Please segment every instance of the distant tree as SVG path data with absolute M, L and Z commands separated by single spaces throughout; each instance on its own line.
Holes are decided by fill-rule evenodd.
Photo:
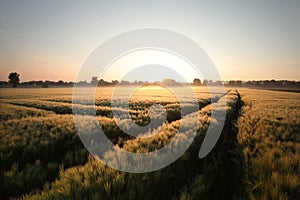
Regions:
M 11 72 L 8 77 L 9 81 L 9 83 L 11 83 L 13 87 L 13 88 L 17 87 L 20 81 L 19 77 L 20 75 L 16 72 Z
M 91 82 L 92 85 L 97 85 L 98 84 L 98 80 L 97 77 L 92 77 Z
M 193 80 L 193 85 L 201 85 L 201 83 L 200 79 L 196 78 Z
M 215 81 L 214 84 L 217 85 L 223 85 L 223 82 L 221 81 Z
M 228 85 L 233 86 L 242 86 L 243 84 L 244 83 L 240 80 L 230 80 L 228 84 Z
M 112 80 L 112 85 L 116 85 L 120 82 L 118 80 Z
M 42 86 L 44 88 L 48 88 L 49 87 L 47 83 L 43 83 Z
M 236 82 L 237 86 L 242 86 L 243 84 L 244 83 L 240 80 L 237 80 Z
M 175 80 L 171 79 L 166 78 L 168 79 L 163 79 L 162 83 L 166 85 L 174 85 L 178 84 Z
M 127 85 L 131 82 L 125 80 L 121 80 L 121 84 L 123 85 Z
M 60 80 L 56 83 L 59 85 L 63 85 L 64 83 L 64 81 Z

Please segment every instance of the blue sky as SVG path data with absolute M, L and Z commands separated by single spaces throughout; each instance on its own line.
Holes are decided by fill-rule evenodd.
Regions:
M 33 80 L 59 80 L 74 81 L 81 66 L 90 53 L 100 44 L 115 35 L 123 32 L 145 27 L 169 29 L 187 36 L 199 44 L 207 53 L 216 65 L 223 80 L 238 79 L 246 80 L 263 79 L 281 79 L 300 80 L 300 1 L 263 1 L 259 0 L 247 1 L 141 1 L 28 1 L 1 0 L 0 5 L 0 80 L 7 80 L 8 72 L 15 71 L 21 73 L 21 81 Z M 118 77 L 108 77 L 112 79 L 118 79 Z

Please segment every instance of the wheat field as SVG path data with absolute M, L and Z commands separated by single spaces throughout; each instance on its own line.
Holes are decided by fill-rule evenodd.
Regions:
M 1 199 L 173 199 L 177 200 L 192 199 L 300 199 L 300 93 L 271 91 L 241 88 L 227 88 L 225 93 L 209 94 L 206 87 L 193 87 L 199 108 L 197 111 L 193 111 L 189 95 L 184 100 L 184 105 L 180 105 L 173 93 L 157 87 L 142 89 L 134 93 L 130 99 L 128 112 L 135 123 L 143 127 L 152 121 L 164 119 L 159 113 L 150 115 L 149 108 L 154 104 L 161 104 L 166 111 L 166 121 L 154 128 L 140 134 L 147 137 L 134 137 L 125 133 L 118 125 L 126 122 L 113 116 L 114 111 L 121 113 L 128 113 L 125 109 L 111 107 L 112 87 L 106 87 L 96 90 L 94 105 L 80 103 L 72 104 L 72 88 L 16 89 L 0 89 L 0 193 Z M 91 156 L 82 143 L 77 133 L 72 112 L 73 105 L 76 109 L 94 109 L 98 120 L 107 137 L 118 147 L 129 152 L 141 153 L 155 151 L 165 146 L 172 140 L 193 140 L 191 145 L 180 158 L 168 166 L 156 171 L 145 173 L 127 173 L 110 168 Z M 209 125 L 220 122 L 212 117 L 212 105 L 217 105 L 219 109 L 226 109 L 226 119 L 220 138 L 211 152 L 203 159 L 198 159 L 198 153 Z M 198 123 L 197 132 L 194 138 L 189 138 L 177 131 L 183 120 Z M 105 156 L 114 163 L 119 155 L 108 151 Z M 220 104 L 222 98 L 226 98 L 226 105 Z M 181 113 L 182 106 L 190 112 Z M 88 112 L 85 117 L 90 117 Z M 92 125 L 86 124 L 86 128 Z

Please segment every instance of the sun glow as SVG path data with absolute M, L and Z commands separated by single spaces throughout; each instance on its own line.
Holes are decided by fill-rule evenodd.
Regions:
M 160 50 L 140 50 L 138 51 L 134 51 L 122 56 L 111 64 L 105 72 L 102 78 L 106 80 L 122 80 L 127 76 L 128 81 L 134 81 L 136 80 L 153 82 L 158 81 L 162 81 L 162 79 L 166 78 L 179 79 L 175 74 L 179 74 L 184 79 L 178 81 L 186 82 L 190 82 L 196 77 L 200 78 L 197 71 L 192 65 L 182 58 L 176 55 L 166 51 Z M 150 71 L 146 71 L 146 73 L 137 73 L 136 69 L 143 66 L 145 67 L 147 65 L 157 65 L 162 66 L 166 69 L 155 68 L 158 70 Z M 174 72 L 169 74 L 168 70 Z

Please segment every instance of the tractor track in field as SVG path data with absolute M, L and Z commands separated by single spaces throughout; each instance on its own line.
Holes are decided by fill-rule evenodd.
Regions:
M 181 176 L 180 180 L 183 182 L 177 183 L 172 183 L 171 186 L 165 185 L 168 195 L 162 197 L 170 197 L 170 198 L 178 196 L 178 188 L 182 187 L 186 184 L 189 184 L 190 180 L 200 171 L 197 171 L 198 167 L 200 167 L 194 164 L 199 164 L 198 157 L 196 163 L 193 156 L 187 163 L 184 159 L 176 163 L 169 168 L 167 168 L 161 172 L 164 173 L 164 172 L 169 173 L 169 169 L 175 169 L 174 166 L 179 166 L 182 164 L 188 168 L 188 165 L 194 165 L 191 168 L 192 172 L 187 172 L 187 170 L 184 171 L 180 170 L 174 174 L 166 174 L 167 177 L 170 176 L 169 178 L 173 176 Z M 223 130 L 222 135 L 226 134 L 233 129 L 234 125 L 233 121 L 236 117 L 235 113 L 239 112 L 240 103 L 240 97 L 238 93 L 238 100 L 236 104 L 231 118 L 226 120 L 225 127 L 226 131 Z M 228 153 L 227 157 L 222 160 L 222 165 L 226 167 L 226 170 L 232 169 L 232 165 L 231 165 L 233 161 L 234 156 Z M 206 162 L 205 160 L 209 162 L 213 162 L 215 157 L 220 158 L 219 152 L 219 148 L 214 148 L 213 152 L 210 153 L 208 158 L 201 160 L 201 162 Z M 221 144 L 217 145 L 223 147 L 221 150 L 225 152 L 227 150 L 231 148 L 233 144 L 227 140 L 228 144 L 224 141 L 226 138 L 221 139 Z M 147 199 L 155 199 L 161 197 L 162 194 L 150 194 L 151 190 L 145 193 Z M 210 104 L 218 101 L 222 96 L 220 96 L 208 102 L 205 102 L 200 109 L 210 105 Z M 210 197 L 214 198 L 215 191 L 213 191 L 215 185 L 210 185 L 209 191 Z M 189 151 L 193 153 L 200 149 L 193 146 Z M 219 181 L 225 181 L 221 178 L 220 180 L 218 175 L 214 182 L 215 183 L 219 184 Z M 231 193 L 227 195 L 228 191 L 221 191 L 224 197 L 230 196 Z M 228 164 L 227 159 L 232 161 Z M 235 178 L 232 183 L 236 184 Z M 186 175 L 180 175 L 181 172 Z M 230 134 L 229 138 L 233 137 Z M 14 106 L 16 104 L 10 103 Z M 232 174 L 229 175 L 233 178 Z M 27 107 L 33 107 L 32 105 Z M 25 106 L 23 105 L 17 105 L 20 106 Z M 166 179 L 166 181 L 168 180 L 170 179 Z M 150 189 L 151 187 L 147 188 Z M 49 110 L 52 111 L 54 110 Z M 225 186 L 228 187 L 230 186 Z
M 204 158 L 200 161 L 195 161 L 200 163 L 202 171 L 197 172 L 197 168 L 194 169 L 194 176 L 191 176 L 190 181 L 179 190 L 182 192 L 174 196 L 174 199 L 179 199 L 182 197 L 188 197 L 188 199 L 235 199 L 243 199 L 246 192 L 244 182 L 243 182 L 245 174 L 244 169 L 244 159 L 241 146 L 239 144 L 237 139 L 238 133 L 237 121 L 240 115 L 244 103 L 241 98 L 240 94 L 236 91 L 238 99 L 231 113 L 227 114 L 224 127 L 220 137 L 214 149 Z
M 61 101 L 40 100 L 35 100 L 32 102 L 28 101 L 20 102 L 10 102 L 8 101 L 4 103 L 8 103 L 17 106 L 22 106 L 30 108 L 34 108 L 54 112 L 54 113 L 63 115 L 64 114 L 73 114 L 73 112 L 72 108 L 73 104 L 70 102 Z M 191 113 L 192 112 L 187 112 L 182 115 L 181 110 L 180 108 L 177 108 L 173 109 L 167 109 L 167 120 L 169 123 L 178 120 L 187 115 Z M 113 118 L 112 108 L 108 106 L 99 106 L 95 106 L 96 115 L 104 117 Z M 212 103 L 216 102 L 230 91 L 229 91 L 224 94 L 211 98 L 203 99 L 198 101 L 199 109 L 200 110 L 206 106 Z M 145 112 L 145 110 L 133 110 L 129 109 L 129 113 L 132 114 L 140 112 Z M 93 105 L 79 104 L 75 104 L 73 105 L 83 106 L 83 110 L 86 105 L 86 109 L 87 108 Z M 48 101 L 49 103 L 50 104 L 45 103 Z M 163 104 L 166 106 L 169 104 Z M 142 124 L 143 126 L 148 124 Z M 58 103 L 56 106 L 55 103 Z M 61 104 L 60 106 L 59 104 L 60 102 Z M 34 102 L 37 101 L 39 102 Z

